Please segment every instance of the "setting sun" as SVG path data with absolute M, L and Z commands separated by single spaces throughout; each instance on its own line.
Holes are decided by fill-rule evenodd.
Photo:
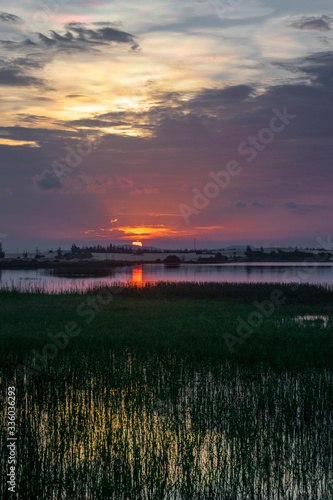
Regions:
M 142 247 L 143 246 L 142 243 L 143 242 L 137 241 L 133 242 L 132 243 L 133 246 L 137 246 Z

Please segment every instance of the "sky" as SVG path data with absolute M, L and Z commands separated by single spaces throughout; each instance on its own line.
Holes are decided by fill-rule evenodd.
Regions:
M 125 244 L 140 240 L 145 245 L 166 248 L 193 247 L 194 237 L 197 247 L 216 248 L 244 244 L 271 246 L 318 246 L 318 238 L 326 239 L 332 234 L 333 40 L 333 10 L 331 1 L 287 0 L 171 0 L 123 2 L 110 0 L 19 0 L 18 5 L 0 1 L 0 240 L 6 251 L 57 248 L 69 248 L 71 244 Z

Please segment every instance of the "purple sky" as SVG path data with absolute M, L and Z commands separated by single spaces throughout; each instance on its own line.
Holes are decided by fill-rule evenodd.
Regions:
M 32 0 L 26 0 L 0 15 L 0 97 L 2 110 L 0 128 L 0 240 L 7 251 L 61 246 L 66 249 L 73 243 L 130 243 L 136 240 L 159 247 L 191 247 L 195 237 L 198 247 L 216 248 L 234 244 L 318 246 L 318 239 L 332 234 L 333 40 L 333 9 L 329 1 L 264 2 L 254 0 L 170 1 L 136 2 L 59 0 L 44 6 Z

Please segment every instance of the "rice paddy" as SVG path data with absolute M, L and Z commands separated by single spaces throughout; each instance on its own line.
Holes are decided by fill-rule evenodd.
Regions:
M 268 300 L 275 285 L 209 284 L 160 284 L 141 287 L 126 286 L 110 302 L 98 300 L 103 289 L 91 289 L 84 293 L 47 294 L 37 289 L 24 293 L 9 290 L 0 292 L 2 316 L 0 365 L 2 394 L 6 387 L 15 385 L 17 394 L 17 497 L 24 499 L 131 499 L 307 500 L 330 500 L 333 496 L 333 381 L 332 362 L 333 290 L 304 284 L 295 291 L 291 285 L 279 286 L 286 300 L 281 304 L 231 350 L 225 339 L 225 333 L 236 335 L 239 319 L 247 321 L 255 309 L 254 302 Z M 69 337 L 67 344 L 39 363 L 44 348 L 62 333 L 70 322 L 75 322 L 79 334 Z M 6 452 L 2 449 L 0 465 L 2 478 L 6 476 Z M 4 413 L 0 422 L 3 444 L 7 435 Z M 1 497 L 6 498 L 6 485 L 3 481 Z

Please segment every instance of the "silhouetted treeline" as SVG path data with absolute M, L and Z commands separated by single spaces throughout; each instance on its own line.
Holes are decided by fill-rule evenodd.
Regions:
M 111 244 L 104 246 L 101 245 L 85 246 L 80 247 L 74 244 L 71 247 L 71 253 L 78 255 L 89 252 L 92 253 L 96 253 L 111 254 L 109 253 L 136 254 L 142 252 L 141 247 L 135 246 L 132 247 L 128 246 L 123 246 Z M 144 252 L 147 253 L 158 252 L 158 250 L 144 249 Z
M 311 252 L 301 251 L 296 248 L 295 250 L 287 251 L 279 249 L 276 251 L 265 252 L 262 248 L 259 250 L 254 250 L 248 245 L 245 251 L 245 256 L 248 261 L 255 262 L 300 262 L 309 260 L 310 261 L 321 261 L 323 262 L 329 260 L 333 253 L 326 252 L 322 252 L 315 254 Z
M 323 251 L 316 254 L 312 252 L 298 249 L 290 250 L 284 250 L 280 249 L 268 251 L 264 251 L 263 247 L 257 250 L 247 245 L 244 256 L 234 254 L 227 256 L 213 250 L 195 250 L 196 255 L 210 255 L 211 257 L 199 258 L 199 261 L 212 262 L 232 262 L 236 261 L 251 262 L 301 262 L 309 260 L 323 262 L 327 261 L 332 257 L 332 252 Z M 92 253 L 113 254 L 123 254 L 162 253 L 187 254 L 195 251 L 188 248 L 182 249 L 156 249 L 152 247 L 141 247 L 125 245 L 116 245 L 111 243 L 104 246 L 100 245 L 84 246 L 80 247 L 73 243 L 71 249 L 71 254 L 79 256 L 83 254 Z
M 111 243 L 103 247 L 101 244 L 90 246 L 84 246 L 80 247 L 75 244 L 71 245 L 71 253 L 78 254 L 87 252 L 96 253 L 112 253 L 137 254 L 141 247 L 133 246 L 134 247 L 117 245 Z M 195 252 L 193 251 L 195 250 L 186 248 L 184 249 L 161 249 L 146 247 L 143 248 L 144 253 L 182 253 L 186 254 Z M 214 254 L 214 251 L 205 249 L 194 251 L 198 254 L 206 253 L 210 254 Z
M 74 243 L 71 247 L 71 252 L 75 254 L 86 253 L 86 252 L 95 253 L 116 253 L 133 254 L 133 249 L 131 248 L 117 245 L 109 244 L 106 246 L 98 245 L 88 246 L 84 246 L 80 247 L 75 244 Z

